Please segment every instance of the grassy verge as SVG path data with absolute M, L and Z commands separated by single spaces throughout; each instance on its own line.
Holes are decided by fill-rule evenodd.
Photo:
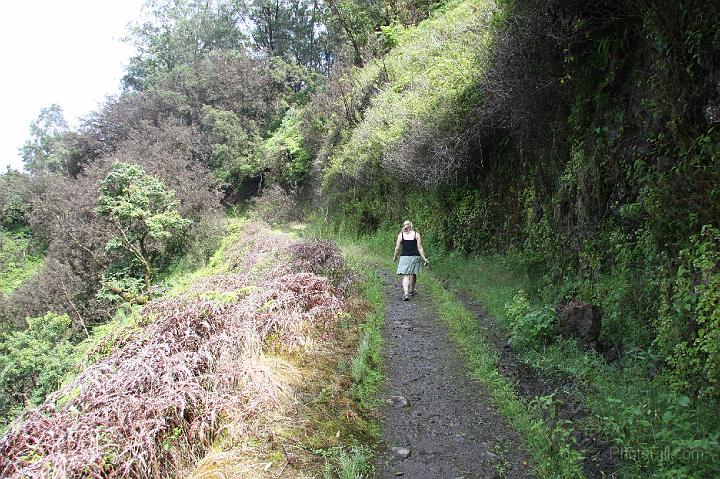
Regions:
M 360 289 L 360 295 L 367 304 L 368 310 L 362 328 L 362 338 L 359 344 L 357 354 L 353 359 L 351 365 L 351 376 L 353 380 L 353 395 L 365 409 L 371 410 L 375 409 L 375 395 L 383 378 L 381 370 L 382 366 L 382 358 L 381 354 L 382 344 L 381 330 L 384 320 L 384 310 L 385 304 L 382 289 L 382 281 L 376 272 L 376 268 L 364 262 L 361 250 L 345 243 L 342 248 L 354 271 L 358 272 L 361 276 L 362 285 Z
M 379 421 L 376 415 L 377 407 L 377 391 L 383 379 L 381 350 L 382 346 L 381 330 L 384 319 L 384 297 L 382 291 L 382 282 L 376 272 L 376 268 L 366 262 L 362 250 L 348 242 L 340 245 L 344 256 L 353 271 L 360 276 L 357 300 L 354 316 L 362 319 L 354 341 L 356 349 L 348 365 L 344 367 L 351 380 L 350 396 L 357 406 L 358 413 L 361 418 L 354 426 L 360 428 L 358 437 L 363 437 L 365 441 L 346 444 L 342 447 L 326 448 L 323 452 L 326 456 L 324 478 L 338 477 L 342 479 L 356 479 L 372 476 L 376 454 L 376 448 L 380 435 Z
M 262 428 L 248 437 L 246 442 L 239 444 L 229 436 L 221 436 L 202 460 L 198 462 L 189 477 L 202 478 L 221 473 L 227 477 L 244 477 L 239 472 L 245 467 L 252 467 L 254 477 L 313 477 L 349 479 L 372 477 L 375 460 L 375 447 L 379 438 L 379 426 L 376 414 L 376 392 L 382 379 L 380 329 L 382 325 L 384 305 L 381 284 L 374 274 L 372 266 L 363 262 L 359 250 L 347 244 L 341 249 L 345 262 L 358 277 L 357 285 L 349 294 L 347 311 L 338 315 L 326 329 L 316 331 L 312 338 L 310 347 L 292 351 L 269 344 L 263 350 L 263 362 L 271 365 L 269 373 L 295 399 L 293 403 L 283 403 L 277 414 L 264 418 Z M 273 229 L 272 234 L 287 235 L 294 238 L 306 236 L 303 225 Z M 219 259 L 227 256 L 222 249 L 208 267 L 215 273 L 225 271 Z M 193 279 L 187 278 L 169 291 L 172 295 L 185 291 Z
M 641 350 L 628 350 L 621 359 L 612 364 L 593 351 L 582 350 L 573 340 L 556 340 L 547 345 L 533 344 L 515 348 L 520 359 L 548 379 L 565 382 L 571 378 L 572 387 L 565 389 L 588 410 L 589 416 L 576 426 L 603 436 L 616 446 L 614 451 L 624 463 L 622 478 L 711 478 L 720 475 L 720 434 L 717 412 L 706 405 L 695 403 L 686 396 L 673 393 L 664 378 L 652 368 L 656 362 L 651 353 Z M 541 280 L 531 277 L 523 268 L 521 260 L 512 256 L 494 256 L 479 258 L 467 258 L 456 255 L 450 255 L 435 263 L 435 271 L 458 288 L 467 291 L 491 313 L 509 332 L 511 320 L 506 304 L 513 304 L 515 295 L 520 290 L 526 291 L 531 299 L 531 310 L 545 307 L 540 298 Z
M 565 423 L 557 423 L 551 428 L 543 418 L 536 403 L 527 404 L 519 397 L 510 381 L 497 371 L 498 354 L 486 339 L 487 334 L 479 324 L 473 314 L 467 310 L 456 296 L 444 288 L 439 280 L 433 274 L 428 274 L 424 280 L 428 287 L 440 316 L 447 325 L 453 338 L 467 357 L 468 366 L 475 378 L 488 388 L 495 406 L 501 413 L 523 437 L 528 451 L 535 461 L 534 467 L 539 477 L 554 478 L 583 478 L 581 456 L 571 445 L 571 432 Z

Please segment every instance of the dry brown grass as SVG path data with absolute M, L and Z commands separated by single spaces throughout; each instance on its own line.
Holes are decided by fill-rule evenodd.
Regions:
M 350 437 L 357 438 L 366 433 L 358 423 L 359 417 L 358 405 L 350 396 L 351 381 L 348 374 L 340 371 L 339 363 L 348 364 L 356 352 L 360 333 L 358 318 L 364 317 L 366 305 L 351 296 L 346 304 L 346 323 L 331 322 L 309 331 L 304 347 L 288 349 L 283 341 L 275 341 L 266 347 L 257 362 L 267 379 L 283 393 L 274 408 L 256 416 L 251 431 L 239 430 L 237 425 L 249 425 L 248 418 L 229 419 L 226 433 L 188 475 L 190 479 L 300 478 L 322 477 L 324 460 L 314 451 L 347 444 Z

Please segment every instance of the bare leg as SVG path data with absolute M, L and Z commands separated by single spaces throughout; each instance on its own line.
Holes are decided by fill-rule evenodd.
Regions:
M 409 288 L 409 291 L 412 292 L 415 290 L 416 282 L 416 274 L 412 274 L 411 276 Z
M 403 287 L 403 290 L 405 295 L 409 295 L 410 289 L 411 275 L 403 275 L 402 283 Z

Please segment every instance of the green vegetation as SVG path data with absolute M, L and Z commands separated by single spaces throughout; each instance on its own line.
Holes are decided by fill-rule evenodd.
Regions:
M 43 264 L 43 255 L 34 252 L 32 246 L 32 237 L 25 232 L 21 231 L 13 232 L 7 232 L 0 228 L 0 293 L 10 293 L 20 285 L 24 281 L 38 272 L 41 268 Z
M 445 289 L 435 273 L 425 272 L 421 279 L 429 292 L 441 318 L 447 324 L 451 335 L 467 358 L 467 366 L 475 378 L 488 388 L 494 404 L 500 412 L 521 434 L 534 461 L 532 465 L 540 477 L 553 478 L 584 478 L 580 453 L 575 449 L 568 425 L 555 420 L 547 421 L 544 416 L 546 412 L 538 402 L 525 402 L 518 395 L 512 382 L 497 371 L 498 353 L 486 339 L 486 332 L 479 325 L 475 317 L 466 309 L 455 295 Z M 352 244 L 358 258 L 364 258 L 366 264 L 371 257 L 380 267 L 391 268 L 390 257 L 393 234 L 380 234 L 341 241 L 341 244 Z M 377 291 L 380 295 L 380 279 L 376 273 L 374 281 L 378 283 Z M 447 266 L 447 262 L 437 257 L 438 263 Z M 433 271 L 437 267 L 433 259 Z M 476 279 L 467 276 L 472 282 Z
M 264 156 L 264 164 L 277 174 L 276 180 L 280 185 L 291 188 L 295 188 L 308 181 L 311 171 L 312 163 L 310 155 L 303 145 L 300 131 L 301 119 L 296 110 L 291 107 L 286 113 L 281 124 L 263 146 Z
M 211 254 L 201 267 L 194 267 L 185 263 L 182 258 L 169 267 L 166 275 L 162 279 L 162 285 L 166 288 L 165 296 L 172 296 L 186 292 L 191 285 L 200 278 L 205 276 L 227 272 L 230 267 L 229 249 L 234 245 L 248 223 L 248 218 L 240 216 L 229 216 L 215 232 L 220 237 L 214 239 L 217 246 L 216 250 Z
M 623 477 L 633 478 L 654 477 L 710 477 L 719 467 L 720 438 L 717 431 L 720 426 L 714 405 L 702 402 L 676 392 L 666 374 L 657 374 L 658 358 L 641 349 L 629 350 L 619 362 L 610 363 L 593 351 L 584 351 L 572 340 L 558 339 L 545 328 L 542 340 L 533 328 L 518 331 L 516 320 L 528 311 L 543 316 L 548 308 L 542 301 L 544 295 L 553 295 L 540 289 L 543 279 L 525 269 L 525 264 L 518 252 L 506 255 L 475 258 L 450 255 L 434 263 L 434 270 L 460 288 L 469 292 L 494 315 L 514 338 L 513 344 L 521 360 L 538 371 L 550 381 L 559 383 L 571 380 L 570 394 L 587 409 L 589 416 L 576 425 L 599 434 L 615 445 L 617 454 L 625 463 Z
M 56 390 L 72 366 L 73 346 L 70 340 L 71 333 L 69 329 L 70 319 L 67 315 L 59 315 L 48 312 L 45 316 L 27 319 L 28 326 L 25 330 L 0 335 L 0 383 L 3 387 L 0 391 L 0 428 L 4 429 L 7 424 L 23 407 L 40 404 L 48 394 Z
M 351 365 L 351 376 L 353 380 L 353 388 L 351 394 L 363 407 L 371 410 L 376 408 L 376 394 L 383 378 L 382 371 L 382 344 L 381 329 L 384 322 L 384 298 L 381 279 L 377 274 L 377 265 L 368 264 L 364 257 L 362 250 L 351 244 L 341 244 L 343 251 L 350 263 L 351 267 L 360 273 L 363 280 L 361 295 L 369 304 L 369 310 L 365 317 L 363 325 L 363 335 L 358 348 L 357 354 L 353 359 Z
M 527 299 L 523 290 L 519 290 L 513 299 L 512 303 L 506 304 L 509 332 L 512 344 L 521 349 L 530 345 L 541 344 L 547 342 L 556 335 L 558 329 L 557 316 L 554 310 L 548 306 L 538 309 L 533 309 Z
M 370 476 L 373 472 L 374 468 L 373 462 L 374 458 L 373 452 L 368 448 L 364 446 L 356 446 L 347 450 L 344 448 L 333 448 L 321 451 L 321 455 L 325 456 L 327 459 L 323 473 L 323 479 L 332 479 L 336 478 L 345 479 L 359 479 Z
M 497 405 L 524 436 L 541 476 L 576 477 L 580 460 L 571 445 L 573 427 L 602 436 L 616 446 L 624 477 L 716 477 L 720 471 L 720 425 L 715 413 L 720 407 L 720 16 L 715 0 L 561 2 L 557 0 L 259 1 L 149 1 L 142 20 L 131 26 L 127 39 L 138 48 L 123 76 L 124 89 L 71 129 L 57 104 L 42 109 L 21 152 L 26 171 L 0 174 L 0 365 L 5 389 L 0 394 L 0 413 L 5 421 L 26 404 L 36 404 L 81 365 L 106 356 L 142 327 L 136 306 L 166 292 L 166 299 L 188 297 L 226 307 L 258 293 L 251 284 L 231 290 L 193 290 L 197 281 L 232 272 L 250 252 L 263 256 L 247 273 L 257 279 L 283 260 L 234 241 L 246 223 L 235 220 L 221 227 L 222 207 L 247 209 L 274 226 L 309 218 L 320 237 L 360 238 L 360 246 L 345 241 L 344 250 L 364 279 L 360 312 L 352 319 L 340 317 L 344 377 L 318 389 L 325 399 L 317 406 L 311 447 L 328 457 L 328 476 L 367 476 L 374 422 L 325 418 L 342 400 L 368 413 L 380 379 L 382 293 L 363 252 L 383 252 L 404 218 L 412 220 L 422 234 L 436 275 L 430 282 L 440 312 L 465 352 L 472 370 L 491 390 Z M 499 320 L 519 360 L 582 404 L 589 416 L 575 424 L 552 418 L 557 405 L 552 394 L 523 403 L 493 365 L 497 358 L 469 313 L 436 281 L 440 278 L 469 293 Z M 603 309 L 602 333 L 594 351 L 558 334 L 556 307 L 577 299 Z M 304 260 L 322 258 L 323 244 L 311 244 Z M 168 448 L 182 439 L 174 429 L 167 437 Z M 331 438 L 341 429 L 350 431 L 348 440 Z M 276 304 L 270 299 L 258 311 L 268 313 Z M 267 453 L 278 464 L 277 449 Z
M 715 104 L 719 92 L 703 93 L 692 87 L 690 77 L 709 75 L 718 37 L 705 13 L 713 9 L 706 3 L 681 2 L 674 7 L 687 21 L 679 33 L 670 30 L 658 4 L 626 17 L 606 16 L 602 27 L 584 24 L 582 13 L 567 34 L 579 39 L 573 51 L 565 51 L 562 65 L 553 63 L 552 52 L 561 47 L 552 40 L 553 25 L 538 25 L 535 7 L 519 2 L 501 2 L 495 12 L 481 2 L 452 2 L 419 26 L 400 33 L 396 46 L 385 56 L 348 77 L 353 89 L 344 98 L 344 104 L 356 105 L 348 121 L 337 115 L 325 116 L 326 142 L 317 154 L 328 157 L 324 187 L 328 208 L 327 219 L 343 230 L 367 233 L 411 217 L 435 250 L 483 253 L 515 246 L 523 251 L 527 269 L 541 269 L 548 304 L 578 298 L 600 305 L 605 312 L 603 339 L 623 350 L 651 348 L 673 373 L 676 392 L 716 402 L 717 282 L 717 196 L 718 133 L 712 122 L 676 109 L 677 101 L 666 98 L 676 77 L 659 73 L 671 67 L 688 81 L 677 83 L 686 102 Z M 518 88 L 532 86 L 524 80 L 549 84 L 544 95 L 557 103 L 556 110 Z M 536 115 L 505 130 L 491 125 L 504 120 L 504 108 Z M 625 86 L 645 109 L 642 114 L 612 97 Z M 533 40 L 538 51 L 532 59 L 514 60 L 513 49 Z M 452 125 L 457 111 L 469 136 L 460 135 Z M 697 54 L 687 59 L 682 46 L 691 37 Z M 642 51 L 651 70 L 631 67 Z M 695 131 L 677 128 L 679 117 L 697 126 Z M 642 130 L 645 114 L 657 119 L 653 127 Z M 495 47 L 508 49 L 488 58 L 481 54 Z M 636 72 L 621 81 L 620 69 Z M 467 173 L 463 176 L 452 175 L 452 165 Z M 456 144 L 443 144 L 445 137 L 457 139 Z M 641 140 L 632 134 L 641 128 Z M 449 34 L 457 27 L 463 34 Z
M 717 267 L 720 263 L 720 229 L 704 224 L 700 233 L 691 237 L 689 245 L 679 253 L 680 263 L 672 285 L 667 285 L 672 292 L 672 299 L 662 304 L 657 322 L 659 332 L 655 343 L 659 354 L 666 358 L 672 368 L 670 372 L 670 380 L 674 387 L 681 391 L 688 391 L 701 399 L 706 398 L 713 400 L 720 398 L 720 271 Z
M 117 311 L 112 319 L 107 323 L 94 327 L 87 337 L 78 343 L 73 340 L 73 331 L 69 328 L 70 320 L 68 316 L 49 313 L 42 317 L 34 318 L 27 318 L 28 328 L 20 331 L 10 332 L 0 336 L 0 379 L 2 379 L 3 389 L 0 394 L 0 430 L 4 430 L 8 424 L 28 407 L 40 405 L 46 397 L 74 378 L 85 368 L 107 356 L 134 334 L 138 333 L 144 325 L 139 314 L 139 307 L 127 305 Z M 62 402 L 64 398 L 59 396 L 58 401 Z
M 71 321 L 68 316 L 50 312 L 42 317 L 25 319 L 29 327 L 21 330 L 0 332 L 0 377 L 4 388 L 0 393 L 0 429 L 4 430 L 6 426 L 28 406 L 36 406 L 61 385 L 73 380 L 81 371 L 109 355 L 134 335 L 139 334 L 148 323 L 140 314 L 141 306 L 124 303 L 114 314 L 111 320 L 93 327 L 78 341 L 79 332 L 70 327 Z M 222 238 L 221 245 L 204 268 L 193 268 L 188 266 L 184 257 L 176 262 L 177 267 L 168 268 L 174 272 L 164 279 L 163 284 L 168 291 L 168 297 L 179 294 L 200 278 L 227 270 L 227 249 L 236 242 L 242 226 L 247 222 L 243 219 L 233 219 L 228 222 L 226 235 Z
M 254 144 L 260 140 L 257 131 L 247 131 L 238 115 L 231 111 L 219 110 L 205 104 L 202 110 L 203 117 L 202 122 L 203 127 L 208 133 L 211 150 L 210 159 L 210 166 L 220 180 L 224 182 L 231 181 L 233 177 L 245 178 L 259 175 L 263 167 L 258 158 L 254 156 Z
M 48 171 L 52 172 L 67 171 L 67 163 L 69 151 L 64 142 L 69 132 L 69 128 L 63 114 L 62 108 L 56 103 L 42 109 L 37 119 L 30 124 L 30 138 L 23 146 L 20 151 L 26 168 L 29 172 L 38 173 Z
M 117 258 L 110 266 L 104 278 L 104 289 L 111 295 L 116 295 L 129 302 L 135 302 L 138 295 L 149 292 L 158 263 L 162 260 L 168 244 L 177 235 L 183 232 L 191 224 L 190 220 L 181 217 L 174 191 L 168 189 L 162 181 L 145 173 L 141 167 L 122 163 L 114 163 L 110 172 L 101 182 L 100 196 L 97 211 L 100 216 L 112 224 L 115 235 L 106 245 L 106 251 Z
M 501 375 L 496 368 L 498 356 L 492 345 L 485 340 L 486 334 L 478 324 L 477 320 L 452 293 L 445 290 L 439 280 L 427 274 L 426 281 L 442 319 L 447 323 L 453 338 L 467 356 L 469 368 L 477 379 L 487 387 L 497 408 L 522 435 L 529 452 L 533 457 L 538 476 L 548 478 L 579 478 L 584 477 L 582 470 L 582 456 L 575 448 L 566 424 L 556 422 L 552 427 L 546 423 L 539 409 L 534 410 L 517 397 L 517 393 L 509 379 Z
M 675 2 L 671 7 L 657 2 L 637 8 L 624 6 L 564 10 L 567 26 L 541 20 L 545 6 L 522 2 L 500 2 L 494 15 L 459 19 L 452 12 L 477 7 L 478 2 L 452 2 L 416 29 L 398 34 L 396 46 L 379 61 L 346 76 L 353 89 L 344 98 L 354 116 L 327 115 L 322 126 L 329 130 L 316 154 L 327 159 L 324 188 L 328 208 L 324 215 L 330 228 L 352 234 L 383 234 L 408 217 L 422 232 L 436 268 L 447 251 L 445 274 L 482 291 L 475 296 L 502 321 L 522 359 L 550 378 L 578 377 L 577 396 L 592 411 L 588 426 L 616 443 L 629 476 L 708 477 L 717 472 L 717 422 L 710 413 L 718 408 L 718 251 L 718 164 L 720 141 L 714 118 L 720 95 L 714 70 L 720 38 L 713 26 L 719 19 L 709 2 Z M 417 44 L 429 53 L 435 50 L 421 39 L 442 39 L 435 46 L 454 45 L 450 57 L 472 33 L 446 39 L 447 26 L 474 23 L 487 35 L 473 40 L 491 51 L 490 57 L 473 56 L 460 75 L 471 96 L 453 95 L 461 91 L 439 81 L 430 93 L 403 81 L 393 68 L 400 63 L 419 84 L 436 78 L 425 67 L 443 69 L 444 61 L 413 62 Z M 552 307 L 576 298 L 600 306 L 604 313 L 600 346 L 619 357 L 613 362 L 555 339 L 556 320 Z M 435 101 L 440 97 L 463 115 L 465 135 L 457 132 Z M 672 452 L 668 460 L 638 459 L 637 451 L 656 452 L 666 447 Z M 431 119 L 415 112 L 438 110 Z M 706 91 L 697 86 L 701 77 L 710 85 Z M 490 255 L 479 259 L 462 255 Z M 318 140 L 307 134 L 309 145 Z
M 112 319 L 106 323 L 93 327 L 88 336 L 80 342 L 73 346 L 72 367 L 62 382 L 69 381 L 85 368 L 97 362 L 110 354 L 135 334 L 139 333 L 148 322 L 141 317 L 141 306 L 125 304 L 116 311 Z
M 397 35 L 397 45 L 385 56 L 370 63 L 360 70 L 355 71 L 349 81 L 353 86 L 344 101 L 357 102 L 359 111 L 351 113 L 362 119 L 349 133 L 348 138 L 333 151 L 331 166 L 325 171 L 326 183 L 331 184 L 336 175 L 358 175 L 367 168 L 374 168 L 383 154 L 398 146 L 398 142 L 409 134 L 418 134 L 414 129 L 432 124 L 436 132 L 455 128 L 462 118 L 479 100 L 473 89 L 486 65 L 490 37 L 488 27 L 492 3 L 485 0 L 454 2 L 435 17 L 421 24 L 416 28 L 404 30 Z M 325 190 L 332 193 L 332 186 Z M 401 168 L 405 165 L 390 165 Z
M 378 406 L 377 391 L 383 379 L 382 368 L 382 343 L 381 330 L 384 320 L 384 297 L 382 289 L 382 281 L 376 273 L 378 265 L 367 263 L 365 250 L 350 242 L 341 241 L 340 246 L 349 265 L 360 277 L 359 295 L 363 302 L 362 308 L 357 314 L 362 315 L 362 322 L 359 333 L 357 350 L 348 367 L 352 385 L 349 394 L 357 404 L 364 417 L 355 427 L 361 428 L 356 433 L 359 438 L 364 438 L 363 442 L 325 449 L 320 452 L 327 458 L 323 477 L 331 478 L 336 477 L 354 479 L 373 476 L 375 458 L 375 451 L 369 448 L 376 445 L 380 436 L 378 419 L 374 416 Z

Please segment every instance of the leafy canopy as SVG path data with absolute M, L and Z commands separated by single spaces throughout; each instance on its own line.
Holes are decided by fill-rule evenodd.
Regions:
M 205 105 L 202 109 L 202 126 L 208 135 L 211 151 L 209 163 L 219 180 L 228 182 L 234 177 L 250 177 L 258 175 L 262 169 L 258 159 L 254 152 L 256 143 L 260 141 L 257 127 L 254 122 L 250 121 L 245 124 L 237 114 L 231 111 L 221 110 Z
M 304 146 L 300 131 L 301 117 L 294 108 L 289 108 L 280 126 L 262 146 L 266 166 L 271 170 L 273 178 L 285 187 L 295 187 L 309 179 L 312 165 L 312 160 L 310 154 Z
M 55 103 L 42 109 L 37 119 L 32 122 L 30 126 L 31 138 L 19 149 L 25 169 L 31 173 L 56 172 L 66 171 L 69 152 L 66 143 L 67 136 L 70 131 L 60 106 Z

